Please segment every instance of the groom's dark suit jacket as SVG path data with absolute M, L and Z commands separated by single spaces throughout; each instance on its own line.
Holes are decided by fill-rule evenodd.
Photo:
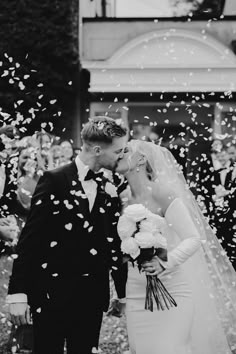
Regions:
M 67 166 L 45 173 L 39 181 L 32 199 L 31 208 L 26 224 L 21 234 L 17 247 L 18 258 L 14 260 L 12 275 L 9 284 L 9 294 L 22 293 L 27 294 L 29 303 L 33 309 L 49 304 L 55 307 L 62 307 L 80 300 L 80 295 L 85 290 L 86 279 L 94 280 L 94 297 L 106 312 L 109 304 L 109 270 L 111 268 L 117 292 L 119 297 L 124 297 L 127 272 L 125 266 L 121 266 L 120 242 L 116 229 L 116 225 L 120 210 L 120 202 L 118 197 L 113 197 L 104 190 L 97 195 L 92 211 L 89 211 L 89 203 L 78 177 L 78 173 L 75 161 Z

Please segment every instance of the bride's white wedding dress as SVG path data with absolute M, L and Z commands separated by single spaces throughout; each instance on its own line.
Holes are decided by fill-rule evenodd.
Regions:
M 208 274 L 207 265 L 202 247 L 201 237 L 186 207 L 180 198 L 176 198 L 169 206 L 165 215 L 166 225 L 165 230 L 168 246 L 168 257 L 167 268 L 159 277 L 178 305 L 169 310 L 159 311 L 155 308 L 153 313 L 144 309 L 146 288 L 146 278 L 145 273 L 140 273 L 136 266 L 129 265 L 126 295 L 127 299 L 126 312 L 130 351 L 133 354 L 232 354 L 218 314 L 219 310 L 215 297 L 210 288 L 211 281 Z

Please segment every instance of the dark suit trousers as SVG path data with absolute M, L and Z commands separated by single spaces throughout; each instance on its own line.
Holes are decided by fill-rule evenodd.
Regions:
M 76 298 L 71 295 L 71 301 L 60 307 L 51 305 L 46 306 L 41 308 L 41 312 L 33 311 L 34 343 L 34 354 L 63 354 L 64 345 L 66 342 L 67 354 L 91 354 L 93 347 L 98 347 L 100 329 L 101 327 L 103 312 L 102 300 L 97 295 L 100 284 L 87 277 L 82 283 L 80 289 L 80 295 Z

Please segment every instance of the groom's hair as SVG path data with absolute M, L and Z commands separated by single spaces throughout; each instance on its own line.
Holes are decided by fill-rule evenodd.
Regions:
M 114 138 L 120 137 L 124 137 L 127 133 L 127 129 L 121 121 L 116 121 L 115 119 L 105 116 L 98 116 L 90 119 L 84 126 L 81 132 L 81 136 L 83 143 L 91 144 L 96 143 L 100 143 L 111 144 Z

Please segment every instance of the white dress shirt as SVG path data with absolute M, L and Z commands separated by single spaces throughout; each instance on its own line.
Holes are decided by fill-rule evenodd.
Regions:
M 1 165 L 0 168 L 0 198 L 2 197 L 5 185 L 6 178 L 5 169 L 4 165 Z
M 78 171 L 78 176 L 89 202 L 89 210 L 91 211 L 93 207 L 95 200 L 97 192 L 97 182 L 92 179 L 84 181 L 86 180 L 84 180 L 88 172 L 89 168 L 89 166 L 85 165 L 81 160 L 79 157 L 79 155 L 77 155 L 75 161 Z
M 91 179 L 86 181 L 84 180 L 88 172 L 89 168 L 89 166 L 85 165 L 81 160 L 77 154 L 75 161 L 78 171 L 78 177 L 81 183 L 89 202 L 89 210 L 91 211 L 93 207 L 95 200 L 97 192 L 97 182 Z M 17 293 L 19 294 L 12 294 L 7 296 L 6 301 L 8 303 L 23 303 L 27 302 L 27 295 L 22 293 Z
M 217 155 L 213 153 L 212 155 L 211 153 L 212 163 L 215 171 L 216 171 L 222 167 L 220 162 L 218 160 L 216 156 Z

